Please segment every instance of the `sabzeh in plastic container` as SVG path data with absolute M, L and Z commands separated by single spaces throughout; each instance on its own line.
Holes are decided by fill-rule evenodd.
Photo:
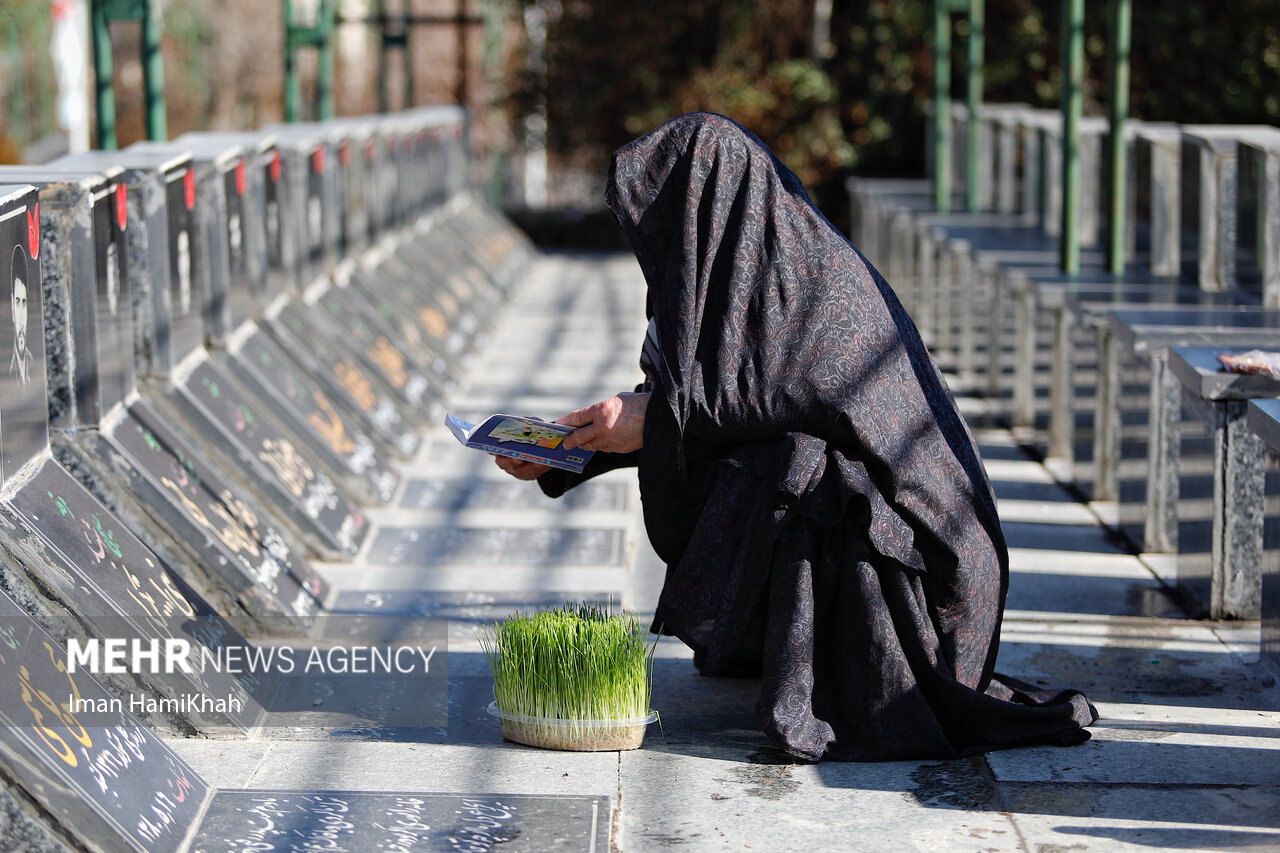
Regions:
M 636 749 L 641 745 L 647 725 L 659 717 L 650 707 L 655 640 L 648 641 L 648 628 L 632 614 L 614 614 L 598 606 L 584 603 L 513 616 L 476 631 L 494 677 L 494 701 L 487 710 L 500 719 L 505 739 L 542 748 L 582 751 L 611 751 Z

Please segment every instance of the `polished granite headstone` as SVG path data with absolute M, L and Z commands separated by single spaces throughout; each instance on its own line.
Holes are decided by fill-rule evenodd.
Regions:
M 1250 431 L 1261 443 L 1264 449 L 1262 462 L 1264 479 L 1263 550 L 1261 563 L 1260 626 L 1260 657 L 1276 677 L 1280 677 L 1280 399 L 1255 399 L 1248 402 L 1246 424 Z
M 50 416 L 55 425 L 74 426 L 95 421 L 106 408 L 99 398 L 99 383 L 88 378 L 98 367 L 99 350 L 94 313 L 99 310 L 110 316 L 131 311 L 129 299 L 119 286 L 129 273 L 124 225 L 127 218 L 127 190 L 118 167 L 104 172 L 71 172 L 54 167 L 0 166 L 0 181 L 29 183 L 40 189 L 44 292 L 57 307 L 46 322 L 47 346 L 54 357 L 49 364 Z M 118 397 L 122 386 L 132 378 L 131 340 L 128 364 L 112 361 L 101 365 L 110 393 Z M 95 282 L 94 286 L 72 287 L 72 282 Z M 77 310 L 68 310 L 74 300 Z
M 167 170 L 167 203 L 157 206 L 157 221 L 148 223 L 152 243 L 169 247 L 169 254 L 160 253 L 161 267 L 152 267 L 151 282 L 156 286 L 167 286 L 167 298 L 152 301 L 154 388 L 161 393 L 153 400 L 168 404 L 166 415 L 176 413 L 187 422 L 188 437 L 198 440 L 201 451 L 219 453 L 226 470 L 246 472 L 242 482 L 251 482 L 264 501 L 275 507 L 321 552 L 351 555 L 357 550 L 365 529 L 364 515 L 338 488 L 331 478 L 302 457 L 295 441 L 260 406 L 237 388 L 234 380 L 209 358 L 203 347 L 202 301 L 192 288 L 191 258 L 199 243 L 190 237 L 196 200 L 196 182 L 189 154 L 181 171 Z M 148 159 L 154 164 L 165 156 L 159 153 L 119 152 L 139 161 Z M 155 274 L 154 269 L 168 269 L 169 277 Z
M 1170 431 L 1184 415 L 1196 422 L 1211 441 L 1211 454 L 1202 467 L 1208 471 L 1179 472 L 1190 461 L 1184 439 L 1171 445 L 1163 454 L 1154 454 L 1148 514 L 1157 516 L 1157 530 L 1176 532 L 1177 583 L 1194 594 L 1212 618 L 1257 618 L 1260 611 L 1264 480 L 1264 446 L 1246 426 L 1247 400 L 1280 396 L 1280 383 L 1267 376 L 1227 372 L 1216 359 L 1219 353 L 1240 353 L 1241 348 L 1173 347 L 1169 355 L 1169 369 L 1180 386 L 1181 406 L 1171 398 L 1162 411 L 1167 421 L 1156 429 L 1157 434 Z M 1189 497 L 1209 498 L 1209 511 L 1191 516 L 1182 504 Z
M 216 136 L 189 135 L 179 142 L 134 146 L 145 151 L 192 150 L 197 171 L 197 202 L 200 256 L 211 261 L 200 277 L 206 284 L 203 310 L 211 340 L 225 350 L 225 365 L 300 441 L 310 456 L 325 465 L 351 494 L 366 503 L 387 502 L 399 476 L 356 418 L 344 411 L 344 400 L 337 400 L 252 322 L 253 289 L 244 239 L 247 180 L 243 147 Z M 350 398 L 345 389 L 338 388 L 338 395 Z
M 205 335 L 212 342 L 223 343 L 232 329 L 245 317 L 247 308 L 244 299 L 233 299 L 230 293 L 230 280 L 235 272 L 247 277 L 248 257 L 244 243 L 240 199 L 244 190 L 243 149 L 238 145 L 222 145 L 212 154 L 208 150 L 193 151 L 192 146 L 173 142 L 138 142 L 121 152 L 126 156 L 153 157 L 192 156 L 193 194 L 182 203 L 192 202 L 188 236 L 193 252 L 190 274 L 194 283 L 189 296 L 178 295 L 184 304 L 189 300 L 201 315 Z
M 294 221 L 289 212 L 290 196 L 285 192 L 284 157 L 274 137 L 259 140 L 257 154 L 249 170 L 249 192 L 241 202 L 245 212 L 245 245 L 263 244 L 262 269 L 251 268 L 249 286 L 243 290 L 256 301 L 259 320 L 283 350 L 297 360 L 304 371 L 324 384 L 327 393 L 345 410 L 358 413 L 376 441 L 389 452 L 408 458 L 416 449 L 421 438 L 405 420 L 406 416 L 368 373 L 371 366 L 363 362 L 344 337 L 316 321 L 310 308 L 300 302 L 296 247 L 300 236 L 281 224 Z M 202 146 L 223 139 L 223 135 L 192 134 L 180 139 Z M 233 299 L 240 296 L 233 278 Z
M 315 465 L 276 419 L 206 357 L 175 377 L 181 384 L 169 385 L 165 398 L 190 426 L 201 449 L 215 453 L 225 466 L 242 471 L 244 479 L 264 490 L 264 497 L 274 506 L 281 507 L 316 547 L 329 554 L 353 556 L 369 530 L 363 511 L 341 490 L 329 474 Z
M 405 459 L 411 459 L 423 439 L 418 425 L 426 422 L 422 417 L 413 418 L 413 410 L 402 406 L 392 388 L 388 387 L 381 374 L 351 348 L 351 337 L 347 331 L 330 323 L 314 306 L 292 299 L 279 306 L 279 313 L 265 319 L 265 324 L 282 349 L 293 354 L 310 374 L 324 380 L 325 387 L 346 411 L 357 411 L 369 427 L 371 435 L 383 450 Z
M 282 154 L 285 195 L 285 213 L 282 221 L 284 228 L 292 228 L 299 237 L 297 244 L 298 283 L 304 287 L 330 274 L 336 261 L 335 255 L 338 231 L 335 155 L 320 126 L 308 123 L 272 125 L 263 129 L 275 136 Z
M 367 267 L 362 264 L 348 277 L 338 277 L 331 288 L 313 305 L 330 317 L 334 325 L 345 330 L 367 361 L 401 397 L 415 407 L 425 400 L 445 398 L 457 388 L 462 375 L 456 371 L 456 359 L 447 358 L 447 350 L 435 347 L 435 341 L 427 338 L 410 316 L 398 310 L 396 305 L 374 284 L 361 287 L 361 282 L 377 278 L 375 264 Z
M 171 335 L 186 341 L 202 341 L 203 324 L 191 309 L 198 304 L 192 278 L 198 247 L 193 245 L 192 234 L 195 200 L 195 175 L 189 154 L 100 151 L 66 156 L 52 162 L 48 167 L 66 170 L 100 170 L 122 168 L 130 205 L 138 211 L 137 221 L 145 227 L 129 229 L 129 272 L 136 283 L 133 310 L 139 321 L 135 327 L 138 369 L 145 374 L 167 375 L 173 368 Z M 159 316 L 173 319 L 162 324 L 151 321 Z
M 453 851 L 517 850 L 526 853 L 549 851 L 607 851 L 609 847 L 610 798 L 606 796 L 564 795 L 401 793 L 338 791 L 307 792 L 254 790 L 216 792 L 190 849 L 195 853 L 228 853 L 251 850 L 263 853 L 309 850 L 388 851 L 398 850 Z
M 227 429 L 222 431 L 200 405 L 200 393 L 217 398 L 216 390 L 234 382 L 204 354 L 203 303 L 191 265 L 198 262 L 201 241 L 192 239 L 197 198 L 195 168 L 190 153 L 133 148 L 119 152 L 92 152 L 59 159 L 49 166 L 70 171 L 121 165 L 131 195 L 138 198 L 143 227 L 129 229 L 130 276 L 147 295 L 133 306 L 142 321 L 135 338 L 144 375 L 149 378 L 148 391 L 159 392 L 151 400 L 165 405 L 164 416 L 172 420 L 179 410 L 186 415 L 186 437 L 198 441 L 202 453 L 222 447 L 222 471 L 231 471 L 241 485 L 259 494 L 260 504 L 269 505 L 318 552 L 335 555 L 354 555 L 365 532 L 364 516 L 338 489 L 329 476 L 301 459 L 295 443 L 259 408 L 245 402 L 214 410 L 229 419 Z M 246 447 L 233 439 L 238 425 L 266 424 L 254 433 L 262 438 L 258 447 Z M 183 377 L 199 373 L 192 390 L 181 386 Z
M 127 185 L 100 176 L 87 181 L 92 208 L 73 238 L 85 244 L 82 264 L 50 245 L 45 270 L 46 315 L 63 321 L 46 329 L 50 352 L 51 378 L 73 383 L 76 406 L 64 425 L 76 428 L 68 434 L 90 449 L 83 464 L 109 459 L 106 467 L 148 498 L 193 549 L 200 543 L 214 552 L 203 564 L 225 570 L 238 566 L 242 573 L 231 578 L 242 591 L 267 592 L 279 610 L 309 625 L 315 597 L 323 598 L 326 586 L 273 528 L 264 536 L 253 529 L 259 516 L 243 502 L 235 499 L 203 459 L 165 426 L 136 396 L 129 411 L 122 411 L 135 387 L 131 313 L 132 285 L 127 264 Z M 49 184 L 42 219 L 51 220 L 62 214 L 68 223 L 76 221 L 76 210 L 65 205 L 70 183 Z M 302 592 L 289 578 L 279 579 L 283 567 L 305 576 L 309 592 Z M 113 481 L 110 475 L 95 481 L 100 486 Z M 113 425 L 99 434 L 95 432 L 107 420 Z M 133 460 L 117 458 L 131 448 Z
M 13 529 L 7 544 L 34 576 L 75 610 L 93 636 L 111 638 L 183 637 L 195 648 L 215 649 L 242 641 L 235 630 L 135 536 L 118 519 L 50 456 L 45 385 L 45 357 L 40 269 L 38 214 L 34 189 L 5 193 L 0 204 L 0 252 L 10 261 L 4 269 L 8 298 L 0 308 L 0 351 L 12 352 L 7 370 L 0 369 L 0 470 L 3 479 L 0 504 Z M 213 695 L 237 697 L 239 707 L 184 717 L 195 726 L 226 725 L 252 728 L 261 712 L 248 695 L 262 685 L 251 678 L 242 681 L 223 673 L 159 672 L 146 677 L 147 688 L 158 693 L 184 695 L 195 689 Z
M 436 387 L 451 393 L 462 377 L 461 362 L 463 339 L 449 335 L 448 324 L 436 323 L 429 329 L 422 328 L 415 311 L 395 300 L 384 285 L 386 272 L 376 258 L 356 267 L 348 281 L 348 286 L 336 288 L 318 304 L 338 321 L 347 320 L 355 330 L 362 317 L 374 333 L 361 333 L 364 339 L 372 337 L 376 343 L 365 343 L 365 347 L 376 346 L 370 356 L 380 360 L 389 349 L 398 352 Z
M 46 633 L 6 594 L 0 591 L 0 669 L 9 687 L 0 692 L 0 760 L 6 772 L 62 827 L 83 842 L 108 851 L 177 851 L 199 817 L 210 790 L 201 778 L 157 736 L 129 711 L 129 704 L 106 690 L 90 673 L 70 671 L 65 644 Z
M 360 422 L 288 354 L 278 344 L 255 327 L 233 348 L 231 366 L 237 378 L 282 422 L 290 425 L 311 458 L 320 460 L 339 477 L 343 489 L 364 504 L 385 504 L 390 500 L 399 480 L 399 471 L 365 430 Z M 342 387 L 343 396 L 351 395 Z

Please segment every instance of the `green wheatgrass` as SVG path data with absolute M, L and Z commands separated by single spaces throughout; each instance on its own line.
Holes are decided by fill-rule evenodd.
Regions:
M 652 679 L 652 656 L 656 643 L 646 643 L 647 628 L 632 614 L 613 615 L 595 605 L 580 604 L 529 614 L 515 613 L 512 617 L 476 631 L 494 677 L 497 707 L 506 713 L 559 720 L 641 720 L 648 714 Z

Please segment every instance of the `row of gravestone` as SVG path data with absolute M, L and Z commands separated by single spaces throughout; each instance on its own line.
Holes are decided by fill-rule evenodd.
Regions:
M 296 849 L 312 832 L 353 849 L 405 848 L 441 833 L 483 849 L 511 839 L 516 814 L 526 831 L 558 808 L 575 816 L 585 848 L 607 832 L 607 801 L 563 801 L 311 792 L 213 792 L 155 732 L 249 732 L 268 725 L 440 726 L 446 711 L 445 672 L 430 662 L 445 633 L 436 620 L 417 618 L 411 595 L 397 613 L 334 609 L 334 595 L 310 560 L 354 557 L 369 529 L 362 507 L 387 503 L 427 424 L 434 423 L 484 329 L 533 256 L 528 242 L 466 189 L 465 114 L 453 108 L 427 108 L 384 117 L 275 128 L 247 134 L 201 134 L 0 171 L 0 334 L 0 671 L 11 686 L 0 693 L 0 802 L 13 849 L 171 850 Z
M 978 112 L 983 210 L 975 212 L 936 212 L 933 187 L 926 181 L 851 180 L 856 235 L 899 292 L 940 359 L 954 367 L 962 380 L 986 392 L 991 410 L 1020 429 L 1021 439 L 1043 453 L 1058 476 L 1073 483 L 1113 528 L 1130 540 L 1159 577 L 1180 588 L 1188 603 L 1216 618 L 1258 618 L 1261 605 L 1261 450 L 1244 450 L 1245 398 L 1280 395 L 1280 385 L 1219 376 L 1218 354 L 1280 345 L 1280 127 L 1129 123 L 1126 127 L 1128 204 L 1122 215 L 1125 269 L 1113 274 L 1096 248 L 1102 241 L 1105 120 L 1088 120 L 1082 129 L 1079 237 L 1084 249 L 1078 273 L 1060 271 L 1063 137 L 1060 114 L 1014 105 L 988 105 Z M 968 114 L 952 113 L 958 125 Z

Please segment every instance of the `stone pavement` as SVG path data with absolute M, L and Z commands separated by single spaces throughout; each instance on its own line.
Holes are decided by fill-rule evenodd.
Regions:
M 537 824 L 500 847 L 508 850 L 601 849 L 601 839 L 620 851 L 700 850 L 1280 850 L 1280 703 L 1275 683 L 1257 662 L 1258 624 L 1189 621 L 1151 572 L 1002 428 L 977 431 L 1011 548 L 1012 577 L 998 669 L 1029 681 L 1084 689 L 1101 712 L 1090 742 L 1074 748 L 1028 748 L 955 761 L 793 765 L 771 750 L 753 721 L 757 682 L 699 678 L 682 643 L 664 638 L 657 646 L 652 704 L 663 716 L 638 752 L 562 754 L 506 743 L 486 711 L 491 683 L 473 631 L 482 621 L 513 608 L 577 598 L 611 599 L 642 613 L 653 609 L 663 572 L 644 539 L 634 475 L 615 471 L 555 503 L 501 474 L 489 458 L 463 449 L 440 427 L 405 474 L 391 508 L 374 512 L 375 529 L 358 561 L 319 567 L 334 586 L 378 601 L 399 591 L 427 591 L 449 605 L 449 725 L 438 730 L 344 732 L 267 728 L 248 740 L 169 740 L 170 744 L 211 784 L 226 789 L 397 791 L 590 796 L 599 824 L 595 846 L 557 847 L 554 825 Z M 551 417 L 633 386 L 644 319 L 644 284 L 631 257 L 552 255 L 539 262 L 469 372 L 469 383 L 451 408 L 464 418 L 505 410 Z M 985 401 L 956 390 L 966 414 L 985 424 Z

